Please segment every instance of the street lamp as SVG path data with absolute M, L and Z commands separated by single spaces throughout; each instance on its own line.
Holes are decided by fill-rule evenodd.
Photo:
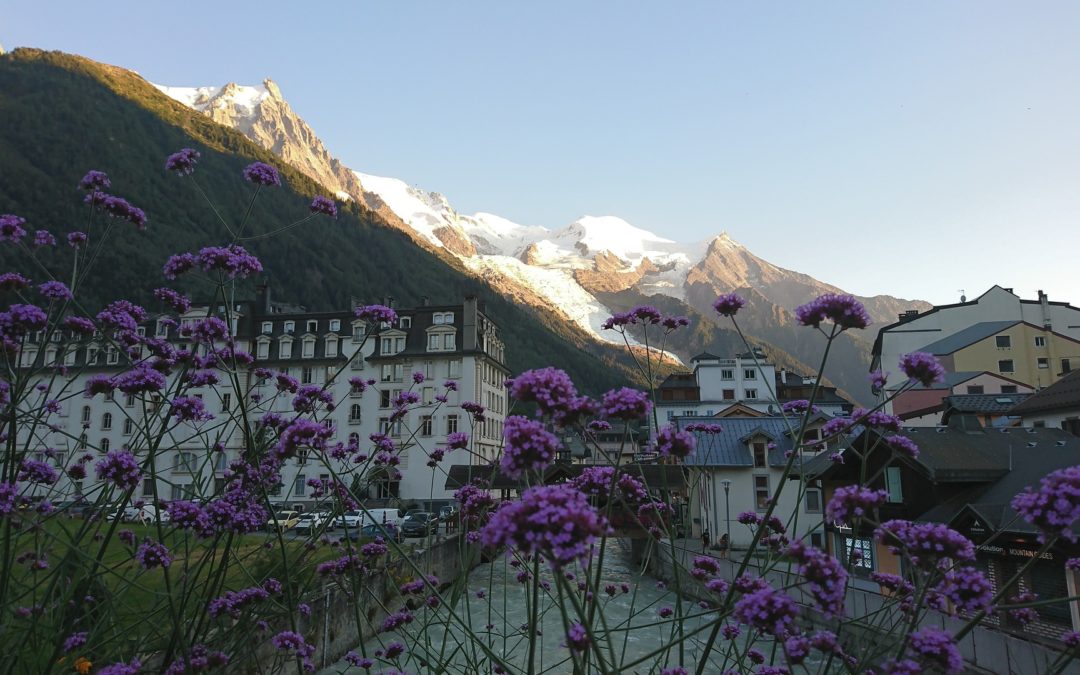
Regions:
M 730 550 L 731 546 L 730 531 L 730 507 L 729 494 L 732 481 L 729 479 L 722 479 L 721 484 L 725 493 L 725 504 L 726 526 L 726 534 L 728 541 L 728 549 Z

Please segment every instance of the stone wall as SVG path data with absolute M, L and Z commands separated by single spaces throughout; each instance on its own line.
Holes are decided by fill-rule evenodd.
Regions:
M 1013 675 L 1040 675 L 1051 672 L 1050 665 L 1060 656 L 1060 652 L 1052 646 L 1014 636 L 987 626 L 979 625 L 961 640 L 958 645 L 971 673 L 999 673 Z M 680 589 L 685 596 L 698 600 L 716 598 L 701 583 L 686 572 L 692 565 L 694 556 L 701 555 L 700 550 L 689 550 L 676 546 L 677 565 L 672 565 L 672 550 L 667 540 L 652 546 L 643 540 L 640 545 L 634 545 L 633 552 L 637 561 L 648 559 L 648 569 L 651 574 L 668 582 L 668 588 L 674 590 L 677 585 L 673 583 L 677 574 Z M 849 618 L 868 615 L 882 607 L 886 600 L 880 593 L 848 587 L 844 613 Z M 921 627 L 936 627 L 954 633 L 964 625 L 964 620 L 928 611 Z M 791 586 L 794 574 L 775 570 L 765 574 L 765 578 L 776 587 Z M 738 569 L 739 561 L 718 560 L 723 579 L 733 579 Z M 804 615 L 822 628 L 831 629 L 836 628 L 814 611 L 807 611 Z M 1067 675 L 1080 675 L 1080 662 L 1074 661 L 1058 672 Z M 757 567 L 752 562 L 748 567 L 749 573 L 758 573 Z

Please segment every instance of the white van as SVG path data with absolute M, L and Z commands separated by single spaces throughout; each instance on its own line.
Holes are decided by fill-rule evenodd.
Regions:
M 363 525 L 372 524 L 392 524 L 399 528 L 401 527 L 404 513 L 398 509 L 388 509 L 370 509 L 367 514 L 361 511 L 363 518 Z

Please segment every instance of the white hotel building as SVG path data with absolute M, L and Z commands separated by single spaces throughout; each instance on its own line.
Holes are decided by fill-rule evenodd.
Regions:
M 452 464 L 479 463 L 498 454 L 506 405 L 505 379 L 509 376 L 498 328 L 475 297 L 467 297 L 461 305 L 396 308 L 399 318 L 395 325 L 369 326 L 350 311 L 314 312 L 272 301 L 268 287 L 262 286 L 255 302 L 240 302 L 234 308 L 233 330 L 238 348 L 255 356 L 254 366 L 239 371 L 239 388 L 218 370 L 221 383 L 188 391 L 202 398 L 214 421 L 175 425 L 156 452 L 156 481 L 147 478 L 132 498 L 163 501 L 213 494 L 224 487 L 223 472 L 245 449 L 239 425 L 223 422 L 240 414 L 239 398 L 246 396 L 250 416 L 257 417 L 270 410 L 292 418 L 292 394 L 277 395 L 274 380 L 258 381 L 252 370 L 259 366 L 291 375 L 304 384 L 326 385 L 336 404 L 332 412 L 320 411 L 316 419 L 330 422 L 335 431 L 330 444 L 355 438 L 364 452 L 371 452 L 370 434 L 387 430 L 400 449 L 399 481 L 377 468 L 367 477 L 369 498 L 413 500 L 433 506 L 451 501 L 453 492 L 444 488 L 445 473 Z M 44 460 L 46 447 L 56 451 L 52 461 L 62 468 L 88 452 L 97 455 L 129 445 L 141 459 L 147 451 L 143 429 L 149 420 L 159 426 L 170 410 L 160 396 L 144 399 L 123 395 L 84 397 L 85 381 L 92 375 L 117 374 L 130 365 L 120 350 L 101 339 L 76 339 L 63 331 L 26 345 L 22 357 L 24 365 L 36 362 L 43 382 L 56 372 L 40 364 L 67 365 L 68 376 L 54 383 L 50 397 L 60 400 L 61 412 L 50 416 L 51 428 L 37 426 L 32 432 L 31 453 Z M 307 510 L 317 504 L 306 481 L 332 475 L 322 459 L 304 453 L 286 461 L 280 487 L 271 493 L 271 501 Z M 95 479 L 91 461 L 85 479 L 77 482 L 63 476 L 48 497 L 56 502 L 85 495 L 93 502 Z M 456 431 L 470 432 L 471 448 L 447 453 L 437 469 L 427 467 L 428 451 L 445 444 L 446 434 Z M 399 392 L 412 388 L 422 399 L 404 418 L 391 425 L 392 400 Z M 187 341 L 166 323 L 154 318 L 139 328 L 182 348 Z M 459 407 L 464 401 L 475 401 L 486 407 L 486 420 L 472 429 L 472 417 Z M 205 304 L 181 316 L 181 323 L 192 323 L 208 315 Z M 355 376 L 376 382 L 363 393 L 353 391 L 347 380 Z M 353 481 L 344 464 L 336 464 L 347 486 Z M 448 379 L 458 383 L 457 392 L 448 392 L 443 385 Z M 425 382 L 414 385 L 412 373 L 424 373 Z M 216 307 L 215 315 L 223 315 L 225 307 Z M 447 395 L 445 404 L 435 397 Z

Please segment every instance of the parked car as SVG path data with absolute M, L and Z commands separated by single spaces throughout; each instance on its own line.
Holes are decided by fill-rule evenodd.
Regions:
M 358 510 L 347 511 L 338 516 L 334 520 L 334 526 L 341 528 L 345 528 L 349 530 L 359 529 L 363 520 L 363 512 Z
M 329 514 L 322 512 L 312 512 L 300 515 L 293 529 L 298 532 L 312 532 L 319 531 L 329 519 Z
M 421 537 L 438 532 L 438 517 L 435 513 L 419 511 L 407 514 L 401 528 L 405 537 Z
M 299 522 L 300 516 L 299 512 L 291 510 L 283 510 L 272 513 L 270 518 L 266 524 L 266 529 L 271 530 L 279 530 L 283 531 L 291 529 Z
M 139 523 L 145 525 L 156 521 L 159 516 L 159 510 L 157 506 L 153 504 L 144 504 L 140 506 L 129 505 L 122 509 L 114 509 L 106 514 L 106 520 L 113 521 L 118 519 L 124 522 Z M 168 514 L 164 509 L 160 509 L 160 513 L 162 522 L 168 522 L 169 519 Z
M 402 529 L 392 523 L 380 524 L 368 524 L 357 530 L 351 530 L 347 532 L 345 536 L 350 540 L 355 541 L 361 538 L 370 538 L 381 537 L 385 540 L 391 540 L 399 542 L 405 541 Z
M 449 523 L 455 521 L 458 517 L 458 510 L 456 506 L 448 505 L 441 507 L 439 514 L 439 519 L 443 522 Z

